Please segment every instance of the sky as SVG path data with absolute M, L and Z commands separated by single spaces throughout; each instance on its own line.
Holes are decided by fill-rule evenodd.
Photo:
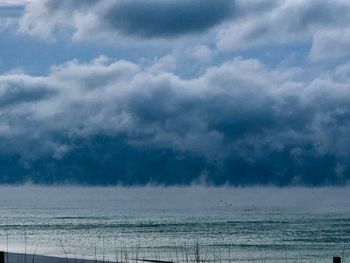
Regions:
M 81 0 L 0 0 L 0 184 L 15 184 L 28 182 L 40 184 L 125 185 L 142 185 L 146 184 L 177 185 L 200 184 L 246 186 L 250 185 L 307 186 L 346 185 L 350 178 L 350 1 L 344 0 Z

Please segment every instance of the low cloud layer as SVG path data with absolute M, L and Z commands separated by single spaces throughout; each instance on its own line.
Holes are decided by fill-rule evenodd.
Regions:
M 348 182 L 350 163 L 347 157 L 349 153 L 350 111 L 350 97 L 348 65 L 344 65 L 331 72 L 307 82 L 299 80 L 299 69 L 271 70 L 257 60 L 234 59 L 226 63 L 208 68 L 203 74 L 195 78 L 185 79 L 170 71 L 163 69 L 167 59 L 143 66 L 127 61 L 115 61 L 101 56 L 90 63 L 69 62 L 53 67 L 48 76 L 33 76 L 18 72 L 0 75 L 0 98 L 1 104 L 0 127 L 0 161 L 2 165 L 1 182 L 10 182 L 30 180 L 37 182 L 71 182 L 93 184 L 142 184 L 151 182 L 165 184 L 204 182 L 216 184 L 230 183 L 235 185 L 266 184 L 286 185 L 291 184 L 319 185 L 328 184 L 344 184 Z

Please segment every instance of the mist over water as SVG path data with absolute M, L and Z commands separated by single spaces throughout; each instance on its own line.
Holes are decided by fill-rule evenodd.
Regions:
M 65 187 L 9 186 L 0 188 L 0 249 L 7 251 L 33 253 L 38 242 L 37 254 L 45 255 L 64 256 L 63 247 L 69 256 L 76 257 L 94 258 L 95 249 L 98 257 L 113 260 L 120 247 L 131 251 L 138 247 L 140 257 L 168 259 L 176 260 L 176 256 L 185 246 L 190 248 L 198 242 L 204 254 L 221 253 L 223 262 L 229 252 L 237 262 L 264 258 L 270 261 L 286 261 L 314 260 L 318 262 L 329 262 L 333 255 L 342 255 L 346 258 L 350 253 L 350 188 L 269 188 L 263 187 L 241 188 L 172 187 L 168 188 L 156 187 L 127 188 L 117 187 L 102 188 L 96 187 Z

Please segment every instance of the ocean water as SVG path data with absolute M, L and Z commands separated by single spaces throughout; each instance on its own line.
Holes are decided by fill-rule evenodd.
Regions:
M 0 249 L 4 251 L 33 253 L 37 246 L 36 253 L 42 255 L 62 256 L 105 259 L 107 261 L 139 258 L 169 260 L 177 262 L 187 262 L 195 259 L 197 250 L 202 260 L 224 262 L 331 262 L 332 256 L 339 255 L 347 260 L 350 256 L 350 188 L 258 188 L 239 188 L 173 187 L 169 188 L 155 187 L 128 188 L 116 187 L 103 188 L 81 187 L 62 187 L 13 186 L 0 188 Z

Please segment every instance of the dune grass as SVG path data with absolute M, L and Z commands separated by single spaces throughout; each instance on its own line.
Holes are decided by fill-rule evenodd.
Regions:
M 248 249 L 246 256 L 241 256 L 243 255 L 236 252 L 246 248 L 235 245 L 218 246 L 212 245 L 204 245 L 197 241 L 194 241 L 188 244 L 161 247 L 149 245 L 143 246 L 139 243 L 134 246 L 128 246 L 121 241 L 115 241 L 114 244 L 106 244 L 105 239 L 102 239 L 102 244 L 95 244 L 94 248 L 80 247 L 78 245 L 75 247 L 65 245 L 63 241 L 59 238 L 58 243 L 58 248 L 62 257 L 62 263 L 143 263 L 219 263 L 252 262 L 268 263 L 269 262 L 301 263 L 305 262 L 332 262 L 332 257 L 337 255 L 328 255 L 327 259 L 319 257 L 319 260 L 312 255 L 307 255 L 300 253 L 287 254 L 277 253 L 271 250 L 263 249 L 260 254 L 250 254 Z M 28 249 L 27 236 L 24 236 L 24 257 L 17 257 L 17 263 L 36 263 L 36 259 L 39 246 L 39 239 L 35 244 L 34 248 Z M 342 262 L 347 262 L 348 253 L 344 245 L 339 254 L 342 258 Z M 9 252 L 8 235 L 7 236 L 6 252 Z M 106 248 L 114 248 L 112 253 Z M 6 253 L 6 262 L 8 262 L 8 253 Z

